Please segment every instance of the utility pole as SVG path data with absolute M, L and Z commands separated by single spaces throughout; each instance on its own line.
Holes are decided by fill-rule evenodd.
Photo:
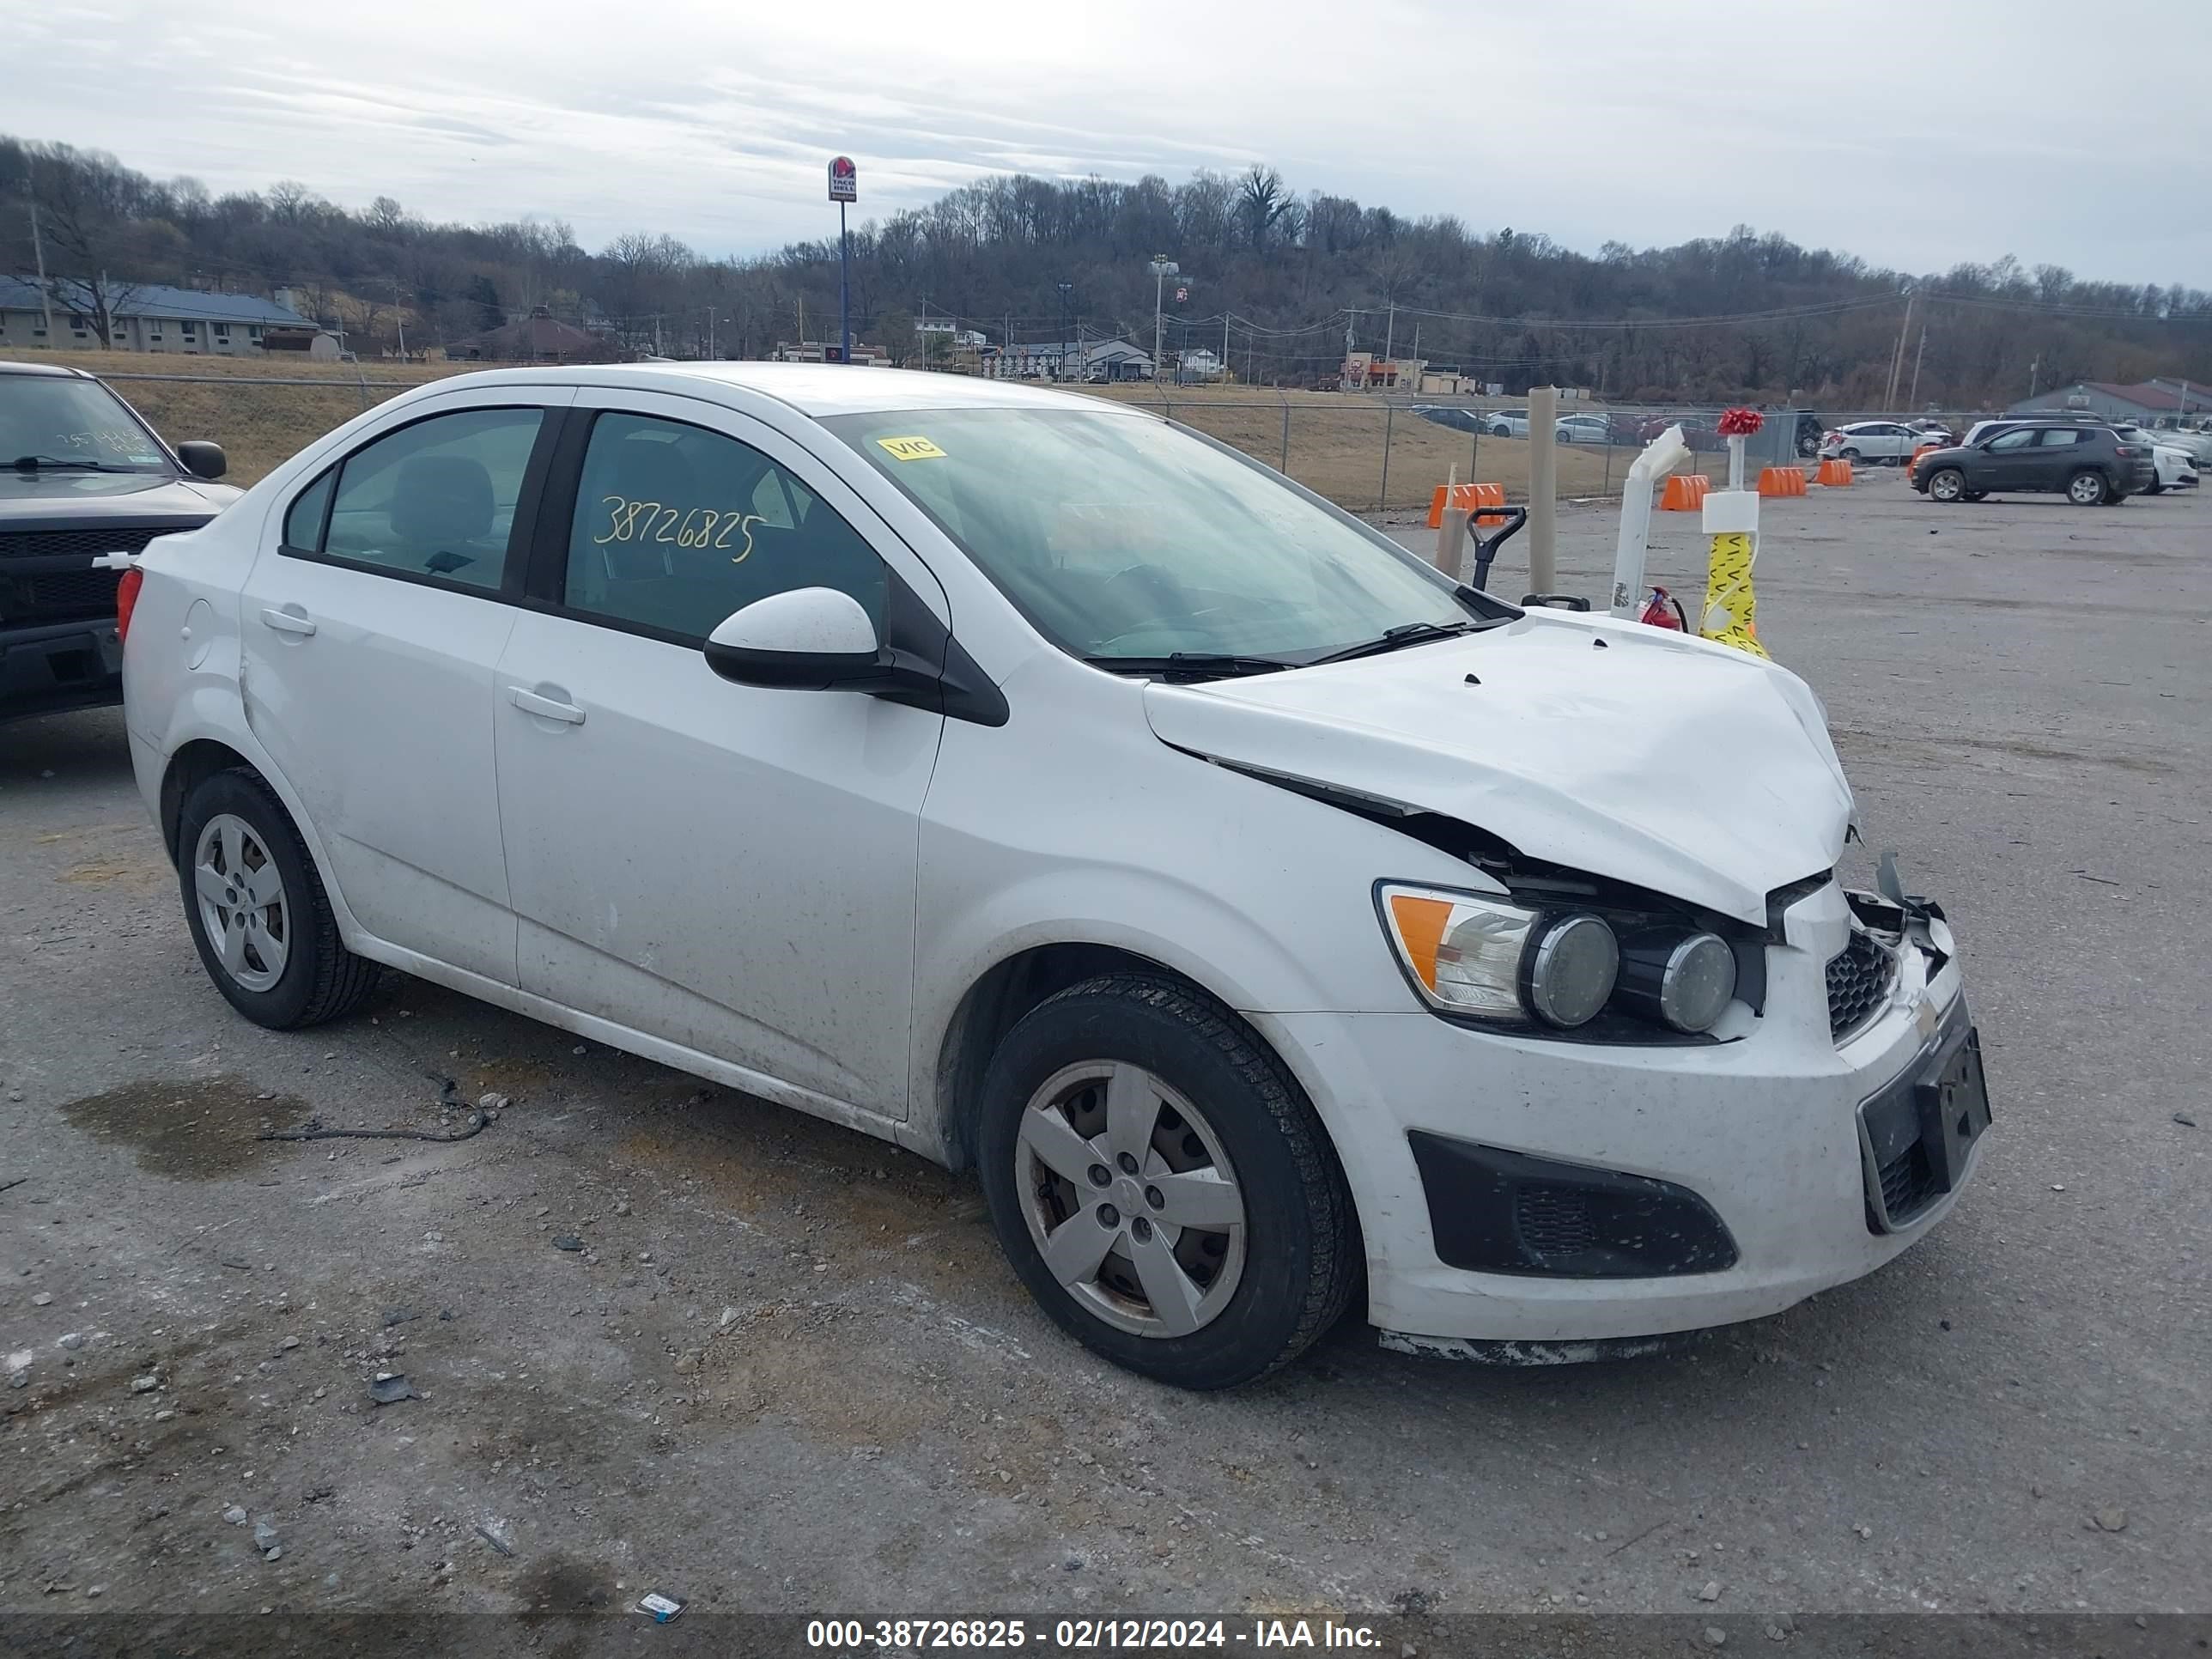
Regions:
M 394 273 L 392 278 L 394 297 L 395 325 L 398 331 L 398 342 L 399 359 L 403 362 L 406 360 L 404 325 L 404 313 L 401 307 L 400 282 L 398 274 Z
M 1892 374 L 1889 379 L 1885 401 L 1885 410 L 1893 412 L 1896 407 L 1896 397 L 1902 368 L 1902 356 L 1905 342 L 1910 331 L 1914 300 L 1917 296 L 1913 290 L 1908 289 L 1906 307 L 1893 356 Z
M 1224 383 L 1233 372 L 1231 362 L 1230 325 L 1232 313 L 1224 307 L 1224 343 L 1221 356 Z
M 2031 381 L 2028 396 L 2031 399 L 2037 395 L 2039 382 L 2040 358 L 2039 352 L 2031 363 Z
M 1388 302 L 1389 307 L 1386 333 L 1385 360 L 1394 361 L 1395 319 L 1395 299 Z
M 713 361 L 716 356 L 715 337 L 716 308 L 710 306 L 708 309 L 708 358 Z
M 1925 350 L 1927 326 L 1923 320 L 1916 352 L 1910 391 L 1906 401 L 1909 408 L 1917 408 L 1917 386 Z
M 1179 265 L 1161 254 L 1154 257 L 1149 267 L 1156 279 L 1154 376 L 1158 380 L 1163 361 L 1164 328 L 1164 285 L 1166 276 L 1179 274 Z
M 39 276 L 44 327 L 50 348 L 53 343 L 52 306 L 43 256 L 43 246 L 39 224 L 37 204 L 33 198 L 29 204 L 35 261 Z

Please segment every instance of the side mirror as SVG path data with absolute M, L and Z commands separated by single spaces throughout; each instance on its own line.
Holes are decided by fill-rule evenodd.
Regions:
M 176 455 L 189 473 L 203 480 L 212 481 L 221 478 L 227 472 L 227 459 L 222 447 L 212 442 L 195 441 L 179 443 L 175 447 Z
M 739 684 L 781 689 L 822 689 L 883 678 L 891 669 L 874 623 L 858 600 L 842 591 L 819 586 L 792 590 L 764 598 L 734 612 L 712 632 L 704 647 L 705 660 L 717 675 Z

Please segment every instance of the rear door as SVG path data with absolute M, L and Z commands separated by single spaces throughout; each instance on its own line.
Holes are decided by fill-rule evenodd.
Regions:
M 788 1085 L 781 1097 L 900 1116 L 905 1109 L 921 807 L 936 759 L 943 715 L 850 692 L 761 689 L 724 681 L 706 666 L 704 637 L 743 605 L 794 587 L 826 585 L 853 594 L 880 623 L 895 590 L 948 616 L 935 579 L 831 471 L 782 434 L 726 406 L 674 396 L 585 390 L 580 396 L 532 562 L 532 594 L 498 668 L 495 714 L 499 800 L 525 989 Z
M 509 906 L 493 765 L 493 672 L 516 617 L 526 544 L 550 445 L 552 412 L 574 395 L 568 389 L 512 387 L 443 397 L 354 450 L 296 492 L 271 520 L 241 596 L 243 695 L 249 724 L 318 830 L 343 898 L 361 926 L 382 940 L 507 985 L 514 982 L 515 927 Z

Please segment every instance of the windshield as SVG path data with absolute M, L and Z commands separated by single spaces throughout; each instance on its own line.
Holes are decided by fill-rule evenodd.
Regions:
M 94 380 L 31 374 L 0 374 L 0 467 L 27 461 L 60 467 L 97 465 L 100 470 L 167 473 L 173 469 L 150 434 L 106 386 Z
M 1187 654 L 1306 663 L 1411 623 L 1464 628 L 1472 619 L 1448 580 L 1347 515 L 1317 502 L 1242 457 L 1154 419 L 1122 413 L 999 409 L 895 412 L 834 417 L 823 422 L 927 512 L 1043 634 L 1070 653 L 1104 664 Z

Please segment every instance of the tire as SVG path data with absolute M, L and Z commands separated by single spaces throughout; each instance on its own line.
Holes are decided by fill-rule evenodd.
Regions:
M 1164 977 L 1125 973 L 1092 979 L 1056 994 L 1022 1018 L 1001 1042 L 984 1079 L 979 1152 L 984 1190 L 997 1236 L 1016 1271 L 1048 1315 L 1076 1340 L 1125 1369 L 1182 1388 L 1214 1390 L 1244 1384 L 1292 1361 L 1346 1312 L 1360 1271 L 1351 1200 L 1322 1126 L 1288 1073 L 1231 1012 L 1191 988 Z M 1057 1269 L 1048 1262 L 1044 1243 L 1070 1240 Z M 1169 1231 L 1168 1216 L 1184 1208 L 1196 1218 Z M 1122 1161 L 1131 1146 L 1143 1149 L 1135 1170 Z
M 2168 487 L 2155 478 L 2146 488 L 2144 493 L 2153 495 L 2161 495 Z
M 1801 459 L 1813 459 L 1817 456 L 1820 446 L 1819 438 L 1808 434 L 1798 438 L 1796 447 Z
M 1946 467 L 1931 473 L 1927 482 L 1927 494 L 1931 500 L 1949 503 L 1956 503 L 1967 499 L 1963 474 L 1955 467 Z
M 1838 458 L 1855 465 L 1858 465 L 1862 459 L 1862 453 L 1855 447 L 1845 447 L 1840 451 Z
M 236 769 L 214 775 L 196 786 L 181 807 L 176 860 L 189 930 L 204 966 L 218 990 L 247 1018 L 270 1030 L 296 1029 L 332 1020 L 356 1008 L 379 981 L 379 965 L 354 954 L 343 945 L 321 881 L 292 820 L 268 784 L 250 770 Z M 274 886 L 263 872 L 274 867 Z
M 2102 474 L 2085 468 L 2071 476 L 2065 491 L 2069 501 L 2077 506 L 2103 505 L 2113 499 L 2114 493 Z

